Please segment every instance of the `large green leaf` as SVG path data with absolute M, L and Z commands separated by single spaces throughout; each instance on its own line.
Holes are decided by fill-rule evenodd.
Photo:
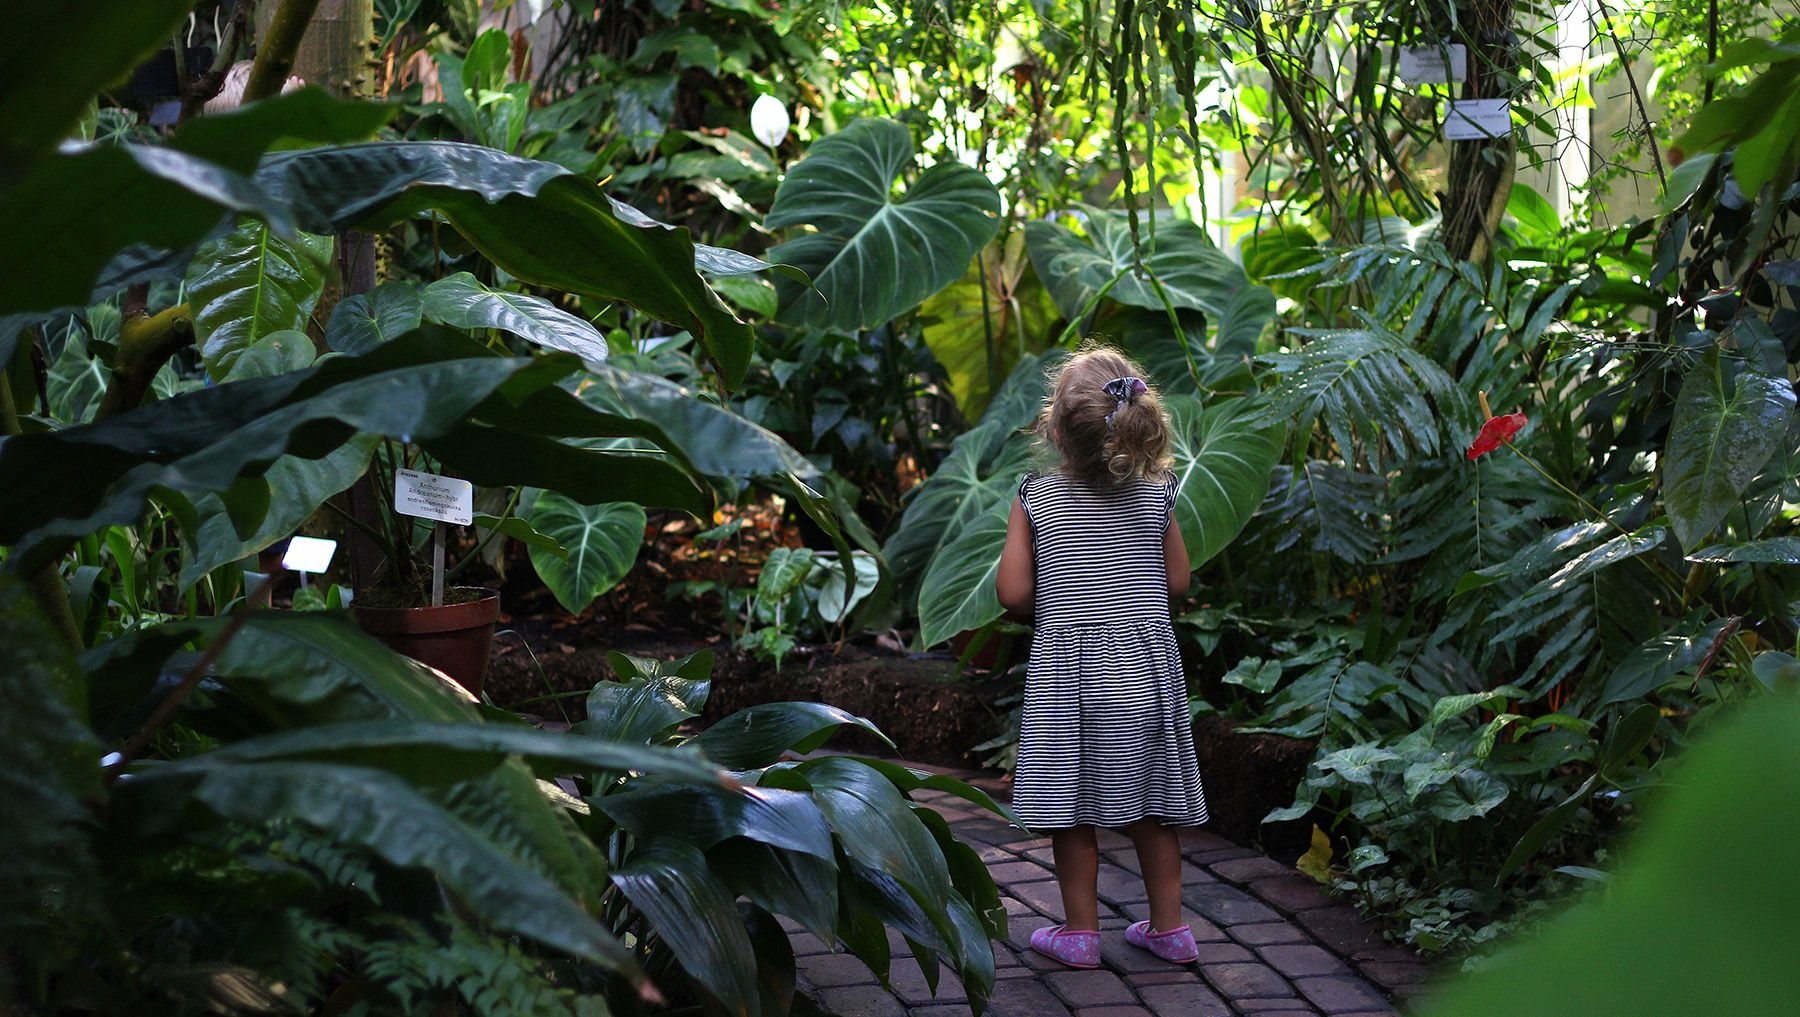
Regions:
M 512 755 L 523 758 L 545 777 L 575 769 L 626 769 L 722 787 L 725 777 L 718 769 L 693 752 L 606 739 L 575 737 L 511 724 L 453 723 L 430 721 L 369 720 L 312 725 L 243 740 L 166 766 L 172 772 L 196 770 L 209 772 L 228 763 L 302 760 L 370 768 L 391 772 L 415 784 L 447 782 L 490 770 Z
M 426 318 L 468 330 L 493 328 L 509 332 L 544 348 L 572 353 L 588 361 L 603 361 L 608 353 L 607 341 L 593 326 L 542 298 L 489 288 L 468 272 L 459 272 L 428 285 L 422 292 L 422 313 Z
M 178 584 L 185 591 L 217 567 L 263 550 L 295 533 L 328 499 L 348 489 L 366 471 L 379 437 L 360 434 L 318 460 L 285 455 L 274 461 L 263 475 L 271 497 L 262 521 L 248 537 L 239 534 L 222 500 L 215 494 L 204 494 L 192 502 L 192 516 L 187 520 L 188 540 L 183 543 L 185 553 Z
M 632 780 L 621 791 L 593 798 L 593 803 L 632 834 L 643 837 L 658 835 L 679 838 L 704 850 L 735 836 L 828 860 L 835 858 L 831 833 L 819 811 L 805 793 L 770 788 L 748 787 L 733 791 L 686 782 Z
M 1222 551 L 1244 527 L 1268 493 L 1274 467 L 1285 443 L 1279 425 L 1273 427 L 1249 399 L 1221 399 L 1205 407 L 1192 396 L 1169 396 L 1164 402 L 1173 424 L 1173 467 L 1177 481 L 1175 513 L 1191 564 L 1197 568 Z
M 742 840 L 722 842 L 707 854 L 713 872 L 739 894 L 774 913 L 790 916 L 827 944 L 835 945 L 838 927 L 838 869 L 835 858 L 822 858 L 809 854 L 773 848 L 765 844 Z
M 659 433 L 656 440 L 704 475 L 714 477 L 776 477 L 791 474 L 808 479 L 817 475 L 817 468 L 782 438 L 741 414 L 715 404 L 702 394 L 667 379 L 592 363 L 578 385 L 579 398 L 589 406 L 624 417 L 638 419 L 653 425 Z
M 813 799 L 837 835 L 844 850 L 851 858 L 895 880 L 931 919 L 933 926 L 948 940 L 954 937 L 944 906 L 954 893 L 945 861 L 933 837 L 896 788 L 880 774 L 856 760 L 843 757 L 826 757 L 798 764 L 796 769 L 813 789 Z
M 189 301 L 193 311 L 196 342 L 208 372 L 217 381 L 225 378 L 242 352 L 276 331 L 303 329 L 322 291 L 333 248 L 332 238 L 303 233 L 277 234 L 264 222 L 246 219 L 230 233 L 202 245 L 192 262 L 187 281 Z
M 565 610 L 578 616 L 593 600 L 617 584 L 629 572 L 643 543 L 646 518 L 643 506 L 629 501 L 587 505 L 552 492 L 539 493 L 528 519 L 534 528 L 557 541 L 567 552 L 562 556 L 534 546 L 529 551 L 534 569 Z
M 586 503 L 629 497 L 643 503 L 704 512 L 707 502 L 687 474 L 665 458 L 587 450 L 556 440 L 557 433 L 619 433 L 619 422 L 560 393 L 562 417 L 520 419 L 518 409 L 577 365 L 574 358 L 559 354 L 530 360 L 496 357 L 465 337 L 417 332 L 360 357 L 328 359 L 309 371 L 232 383 L 175 396 L 92 425 L 0 441 L 0 542 L 21 544 L 8 568 L 33 567 L 59 543 L 107 525 L 133 523 L 152 489 L 164 488 L 190 497 L 229 490 L 243 474 L 256 475 L 284 453 L 311 459 L 326 455 L 362 432 L 419 442 L 451 473 L 482 485 L 526 484 L 554 489 Z
M 922 581 L 919 594 L 920 642 L 926 647 L 937 645 L 960 633 L 975 630 L 1001 617 L 1004 612 L 995 588 L 1001 553 L 1007 533 L 1012 502 L 1003 496 L 988 503 L 988 507 L 936 554 Z
M 757 963 L 749 936 L 735 903 L 735 895 L 711 873 L 701 852 L 691 844 L 665 838 L 640 842 L 624 864 L 611 873 L 611 880 L 646 917 L 650 926 L 690 976 L 707 989 L 730 1014 L 752 1017 L 762 1013 L 755 978 Z
M 326 342 L 332 350 L 352 354 L 365 353 L 377 346 L 419 327 L 423 318 L 423 303 L 418 287 L 410 281 L 397 281 L 383 284 L 367 292 L 345 297 L 334 309 L 326 330 Z
M 850 725 L 886 741 L 886 737 L 870 722 L 833 706 L 819 703 L 787 702 L 754 705 L 723 718 L 695 737 L 692 742 L 710 759 L 727 769 L 740 770 L 769 766 L 788 751 L 807 752 L 817 748 L 841 726 Z
M 359 845 L 394 865 L 428 871 L 481 920 L 495 928 L 523 935 L 560 951 L 620 973 L 641 984 L 645 979 L 630 951 L 560 889 L 466 827 L 399 777 L 377 770 L 331 763 L 289 761 L 255 762 L 221 758 L 208 763 L 209 753 L 186 761 L 178 768 L 150 768 L 119 784 L 117 807 L 145 831 L 165 827 L 178 818 L 170 804 L 189 800 L 228 820 L 257 825 L 285 819 L 301 822 L 341 842 Z
M 1031 440 L 1017 433 L 1017 426 L 997 420 L 985 420 L 953 441 L 952 451 L 926 481 L 909 493 L 906 512 L 883 548 L 883 554 L 899 581 L 902 603 L 916 606 L 925 577 L 948 545 L 1002 501 L 1009 503 L 1031 462 Z
M 312 232 L 333 233 L 352 226 L 377 230 L 427 211 L 438 211 L 481 252 L 519 280 L 604 301 L 621 301 L 692 332 L 718 367 L 727 386 L 739 383 L 748 365 L 753 343 L 749 327 L 736 320 L 696 272 L 694 246 L 685 228 L 627 224 L 597 187 L 559 166 L 454 142 L 378 142 L 269 156 L 255 175 L 256 183 L 291 204 L 296 222 Z
M 1053 328 L 1059 312 L 1045 287 L 1039 282 L 1026 255 L 1023 232 L 1017 231 L 989 245 L 961 278 L 923 303 L 924 339 L 939 363 L 943 366 L 958 405 L 966 419 L 978 419 L 986 409 L 992 392 L 996 392 L 1023 356 L 1043 350 L 1055 340 Z
M 0 107 L 9 110 L 0 129 L 0 189 L 34 160 L 70 136 L 87 103 L 102 89 L 125 79 L 136 66 L 166 43 L 193 6 L 190 0 L 112 0 L 74 5 L 22 4 L 9 9 L 6 39 L 0 42 Z
M 226 212 L 244 212 L 285 228 L 291 219 L 285 200 L 243 176 L 270 145 L 282 139 L 335 143 L 368 136 L 395 108 L 335 100 L 312 88 L 227 113 L 190 120 L 165 146 L 122 145 L 95 146 L 42 159 L 14 186 L 0 190 L 0 221 L 7 224 L 9 242 L 0 252 L 0 314 L 85 304 L 112 257 L 130 244 L 143 244 L 178 252 L 211 233 Z M 178 265 L 186 259 L 178 255 L 149 260 Z
M 806 157 L 784 177 L 764 224 L 771 229 L 809 225 L 817 231 L 785 242 L 769 251 L 769 260 L 794 265 L 812 277 L 813 288 L 779 281 L 784 321 L 846 330 L 877 327 L 915 306 L 961 276 L 973 255 L 996 233 L 1000 199 L 995 187 L 979 170 L 953 163 L 941 163 L 924 172 L 896 199 L 893 185 L 915 156 L 906 127 L 887 119 L 864 119 L 812 145 Z
M 0 809 L 6 816 L 9 863 L 0 874 L 0 933 L 11 948 L 32 956 L 41 938 L 71 924 L 102 921 L 93 889 L 99 882 L 89 846 L 93 816 L 86 803 L 99 796 L 101 745 L 85 722 L 84 684 L 72 652 L 43 616 L 24 581 L 0 574 L 0 688 L 10 703 L 0 721 Z
M 1369 449 L 1368 459 L 1384 446 L 1401 462 L 1413 454 L 1429 456 L 1452 444 L 1455 422 L 1467 415 L 1468 398 L 1442 366 L 1387 329 L 1378 327 L 1294 333 L 1309 339 L 1298 351 L 1261 356 L 1281 377 L 1281 383 L 1270 396 L 1276 415 L 1296 417 L 1298 435 L 1310 435 L 1319 422 L 1347 460 L 1360 449 Z
M 1214 323 L 1213 351 L 1253 355 L 1258 337 L 1275 320 L 1274 294 L 1264 286 L 1250 282 L 1241 267 L 1213 244 L 1203 229 L 1188 220 L 1164 220 L 1140 227 L 1140 243 L 1134 244 L 1127 216 L 1089 207 L 1082 220 L 1085 238 L 1058 224 L 1045 221 L 1027 223 L 1026 234 L 1032 261 L 1066 318 L 1077 319 L 1103 290 L 1112 301 L 1150 310 L 1186 309 L 1203 312 Z
M 1796 399 L 1791 382 L 1784 378 L 1775 378 L 1747 369 L 1737 374 L 1735 386 L 1731 385 L 1723 361 L 1714 350 L 1684 380 L 1676 403 L 1663 458 L 1665 508 L 1683 549 L 1690 551 L 1700 548 L 1730 510 L 1737 506 L 1744 491 L 1784 441 Z
M 1643 826 L 1622 845 L 1620 868 L 1607 886 L 1490 959 L 1477 970 L 1441 984 L 1420 1011 L 1426 1017 L 1496 1017 L 1527 1012 L 1544 1017 L 1635 1017 L 1643 1014 L 1728 1013 L 1738 1017 L 1783 1017 L 1793 1012 L 1800 984 L 1789 946 L 1793 916 L 1800 907 L 1800 882 L 1768 876 L 1800 865 L 1800 799 L 1792 791 L 1800 777 L 1800 705 L 1790 697 L 1765 696 L 1703 735 L 1677 762 L 1678 776 L 1646 809 Z

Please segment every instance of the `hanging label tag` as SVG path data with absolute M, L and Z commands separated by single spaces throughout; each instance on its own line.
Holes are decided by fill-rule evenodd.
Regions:
M 328 570 L 338 542 L 332 540 L 302 536 L 292 536 L 289 541 L 281 562 L 283 568 L 295 572 L 318 574 Z
M 1449 103 L 1444 123 L 1444 135 L 1449 140 L 1478 140 L 1508 136 L 1512 131 L 1509 99 L 1476 99 L 1453 101 Z
M 1403 82 L 1411 84 L 1451 83 L 1466 80 L 1466 47 L 1461 43 L 1438 46 L 1400 47 L 1398 52 L 1399 76 Z
M 396 473 L 394 498 L 397 511 L 405 515 L 464 525 L 472 522 L 472 486 L 468 481 L 410 470 L 401 469 Z

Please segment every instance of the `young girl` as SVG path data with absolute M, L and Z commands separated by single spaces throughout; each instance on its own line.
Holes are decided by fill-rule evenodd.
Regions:
M 1176 488 L 1166 460 L 1167 424 L 1156 395 L 1136 365 L 1114 350 L 1100 346 L 1073 356 L 1059 372 L 1035 430 L 1059 461 L 1056 468 L 1028 476 L 1020 485 L 997 575 L 997 595 L 1007 610 L 1035 617 L 1013 794 L 1014 809 L 1030 828 L 1050 831 L 1065 923 L 1033 932 L 1032 949 L 1072 967 L 1099 966 L 1096 827 L 1121 828 L 1134 840 L 1150 904 L 1150 918 L 1127 927 L 1126 941 L 1173 963 L 1189 963 L 1198 957 L 1192 931 L 1180 919 L 1180 846 L 1174 826 L 1203 824 L 1207 815 L 1194 752 L 1184 678 L 1170 621 L 1169 599 L 1188 590 L 1190 574 L 1187 552 L 1172 513 Z

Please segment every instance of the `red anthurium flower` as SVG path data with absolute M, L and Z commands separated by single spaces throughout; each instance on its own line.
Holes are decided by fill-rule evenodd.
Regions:
M 1524 413 L 1513 413 L 1496 417 L 1490 417 L 1482 426 L 1477 436 L 1466 452 L 1466 459 L 1473 460 L 1506 444 L 1527 425 L 1528 419 Z

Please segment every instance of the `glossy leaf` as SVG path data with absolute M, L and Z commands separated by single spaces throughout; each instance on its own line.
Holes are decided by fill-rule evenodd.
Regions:
M 922 580 L 919 593 L 920 641 L 923 646 L 935 646 L 962 632 L 972 631 L 1000 618 L 1004 611 L 998 599 L 995 584 L 1013 502 L 1003 497 L 995 500 L 937 554 Z
M 710 682 L 697 682 L 672 674 L 597 683 L 586 699 L 587 718 L 572 728 L 576 733 L 627 742 L 654 742 L 676 725 L 697 715 Z
M 783 179 L 764 225 L 771 229 L 808 225 L 817 230 L 772 248 L 768 259 L 796 266 L 813 278 L 812 288 L 780 281 L 783 321 L 846 330 L 876 327 L 907 311 L 960 277 L 977 251 L 995 234 L 1000 203 L 998 191 L 980 171 L 954 163 L 942 163 L 923 172 L 897 199 L 893 194 L 895 181 L 915 158 L 909 130 L 893 120 L 864 118 L 815 143 Z
M 1746 562 L 1777 564 L 1800 565 L 1800 537 L 1772 537 L 1737 545 L 1712 545 L 1687 555 L 1687 561 L 1714 564 Z
M 1213 323 L 1214 338 L 1209 348 L 1218 352 L 1255 353 L 1256 340 L 1275 318 L 1275 300 L 1271 290 L 1249 281 L 1241 267 L 1213 244 L 1203 229 L 1190 221 L 1158 221 L 1153 238 L 1147 229 L 1141 232 L 1141 246 L 1134 244 L 1129 222 L 1123 214 L 1088 208 L 1082 219 L 1085 238 L 1056 223 L 1040 221 L 1025 225 L 1032 262 L 1067 319 L 1076 320 L 1104 289 L 1111 300 L 1134 307 L 1166 312 L 1170 308 L 1200 311 Z
M 398 281 L 383 284 L 367 292 L 352 295 L 340 301 L 334 309 L 326 330 L 327 345 L 333 350 L 354 355 L 365 353 L 377 346 L 419 327 L 423 319 L 423 303 L 418 287 L 410 282 Z
M 593 326 L 540 297 L 492 289 L 467 272 L 459 272 L 427 285 L 421 294 L 424 317 L 466 330 L 497 329 L 511 333 L 545 349 L 572 353 L 588 361 L 603 361 L 609 352 L 606 340 Z
M 669 449 L 692 465 L 697 472 L 710 477 L 774 477 L 790 474 L 810 478 L 818 474 L 815 466 L 780 437 L 749 418 L 710 401 L 708 397 L 670 380 L 592 363 L 578 387 L 579 398 L 589 407 L 651 423 L 667 441 Z
M 246 220 L 224 236 L 203 244 L 195 255 L 186 284 L 194 317 L 195 341 L 210 376 L 222 381 L 243 352 L 275 332 L 302 329 L 320 296 L 333 250 L 333 238 L 303 233 L 276 235 L 264 221 Z
M 720 771 L 693 753 L 603 738 L 582 738 L 510 724 L 450 723 L 428 721 L 370 720 L 308 726 L 242 740 L 191 759 L 168 764 L 173 770 L 214 768 L 232 761 L 312 760 L 386 770 L 416 783 L 444 780 L 459 767 L 467 768 L 467 775 L 491 769 L 509 756 L 521 756 L 543 776 L 553 776 L 570 768 L 633 770 L 723 787 L 726 779 Z
M 677 838 L 706 850 L 734 836 L 828 860 L 835 859 L 831 831 L 809 797 L 802 792 L 756 787 L 729 790 L 689 783 L 633 780 L 623 790 L 593 799 L 594 804 L 630 832 L 640 837 L 665 836 Z
M 535 547 L 529 549 L 533 567 L 564 609 L 575 616 L 583 612 L 595 599 L 617 584 L 631 570 L 644 537 L 646 518 L 642 505 L 622 501 L 589 506 L 550 491 L 538 495 L 529 517 L 532 527 L 559 543 L 567 552 L 563 556 Z
M 1793 386 L 1786 378 L 1773 378 L 1750 370 L 1740 371 L 1733 385 L 1727 377 L 1724 362 L 1712 351 L 1684 380 L 1676 402 L 1663 457 L 1664 501 L 1674 530 L 1684 549 L 1698 549 L 1731 511 L 1766 462 L 1782 446 L 1795 402 Z
M 759 1015 L 760 1003 L 754 975 L 758 967 L 749 935 L 735 905 L 734 894 L 711 873 L 701 852 L 692 845 L 665 837 L 640 842 L 625 862 L 610 875 L 613 883 L 645 916 L 651 928 L 690 976 L 706 988 L 731 1015 Z
M 944 549 L 963 535 L 974 522 L 994 512 L 998 503 L 1010 504 L 1030 463 L 1030 439 L 1012 434 L 996 421 L 986 421 L 955 439 L 952 450 L 931 476 L 908 494 L 909 501 L 900 522 L 883 547 L 883 554 L 896 575 L 903 604 L 921 603 L 923 582 L 936 563 L 944 561 Z M 982 453 L 989 444 L 1002 450 L 993 460 L 984 463 Z
M 191 120 L 163 146 L 101 145 L 42 157 L 15 186 L 0 189 L 0 222 L 7 223 L 9 243 L 0 254 L 0 316 L 18 310 L 44 310 L 87 303 L 97 283 L 120 287 L 137 276 L 107 268 L 120 251 L 139 244 L 134 260 L 161 273 L 187 260 L 178 253 L 212 232 L 227 212 L 243 212 L 287 230 L 293 222 L 287 202 L 246 177 L 266 148 L 283 139 L 337 144 L 366 137 L 391 116 L 396 108 L 334 99 L 315 89 L 306 89 L 228 113 Z M 65 87 L 59 74 L 53 89 Z
M 1272 427 L 1248 399 L 1218 400 L 1205 407 L 1194 397 L 1169 396 L 1164 402 L 1172 422 L 1174 470 L 1177 483 L 1175 513 L 1191 564 L 1197 568 L 1221 552 L 1246 525 L 1268 492 L 1275 464 L 1279 460 L 1284 443 L 1279 427 Z
M 813 789 L 813 797 L 850 857 L 897 880 L 916 901 L 928 909 L 939 908 L 952 892 L 947 867 L 931 836 L 896 788 L 877 772 L 851 758 L 825 757 L 803 763 L 796 767 Z
M 695 737 L 691 743 L 717 764 L 731 770 L 745 770 L 771 765 L 787 751 L 806 753 L 818 747 L 841 726 L 850 725 L 892 744 L 872 723 L 833 706 L 818 703 L 786 702 L 752 706 L 721 719 Z
M 835 858 L 821 858 L 813 855 L 773 848 L 757 842 L 731 841 L 716 845 L 708 854 L 708 865 L 732 890 L 771 912 L 792 918 L 828 945 L 835 945 L 838 925 L 838 870 Z
M 561 166 L 524 159 L 477 146 L 448 142 L 380 142 L 329 149 L 275 154 L 256 173 L 256 183 L 292 205 L 296 222 L 312 232 L 334 233 L 351 226 L 377 230 L 430 209 L 439 212 L 481 252 L 521 281 L 600 300 L 622 302 L 692 332 L 719 368 L 727 386 L 739 383 L 748 364 L 753 340 L 748 327 L 733 317 L 696 272 L 694 246 L 686 230 L 662 225 L 636 226 L 621 220 L 603 193 Z

